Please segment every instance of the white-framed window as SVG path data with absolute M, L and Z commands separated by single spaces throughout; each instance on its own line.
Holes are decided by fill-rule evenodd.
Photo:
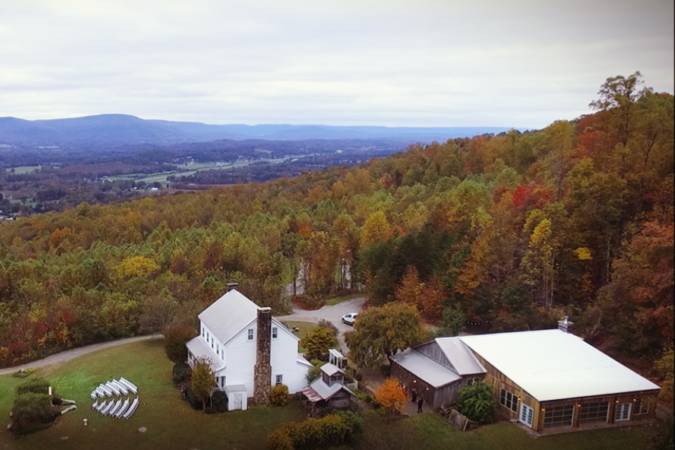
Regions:
M 626 421 L 630 420 L 631 411 L 632 407 L 632 402 L 627 402 L 625 403 L 620 403 L 616 404 L 615 411 L 615 421 Z
M 272 338 L 274 338 L 276 339 L 278 335 L 278 331 L 277 327 L 272 327 Z
M 249 330 L 248 328 L 248 340 L 253 340 L 254 336 L 254 329 L 250 328 Z
M 283 375 L 281 374 L 277 374 L 275 377 L 275 384 L 278 385 L 283 383 Z
M 513 412 L 517 412 L 518 397 L 511 392 L 501 388 L 500 393 L 500 404 L 505 407 L 513 411 Z
M 529 406 L 523 403 L 521 403 L 519 418 L 520 422 L 532 427 L 533 417 L 533 409 Z

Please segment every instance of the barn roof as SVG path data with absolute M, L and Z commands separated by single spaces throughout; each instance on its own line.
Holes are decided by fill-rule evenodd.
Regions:
M 557 329 L 464 336 L 459 337 L 469 348 L 539 401 L 544 401 L 642 391 L 659 390 L 658 386 L 589 344 L 579 337 Z
M 484 368 L 471 351 L 458 337 L 443 337 L 434 339 L 443 353 L 459 375 L 469 375 L 486 373 Z
M 461 379 L 461 377 L 450 369 L 438 363 L 415 349 L 408 349 L 391 357 L 391 359 L 397 363 L 402 367 L 412 373 L 419 378 L 428 383 L 435 388 L 444 386 L 448 384 Z

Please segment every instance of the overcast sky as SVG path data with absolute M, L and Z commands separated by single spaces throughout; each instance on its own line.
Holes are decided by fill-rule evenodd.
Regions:
M 558 118 L 571 119 L 588 111 L 588 105 L 607 76 L 642 71 L 647 84 L 659 91 L 673 92 L 673 0 L 543 0 L 523 1 L 383 0 L 299 1 L 109 0 L 0 0 L 0 114 L 31 119 L 65 117 L 104 113 L 127 113 L 142 117 L 222 123 L 304 123 L 433 126 L 493 126 L 541 127 Z

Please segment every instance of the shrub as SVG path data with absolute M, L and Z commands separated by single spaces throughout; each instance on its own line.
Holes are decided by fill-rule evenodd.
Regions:
M 494 400 L 491 388 L 486 384 L 482 382 L 478 382 L 464 387 L 458 393 L 457 407 L 460 413 L 461 413 L 471 420 L 481 423 L 489 423 L 493 420 L 494 412 Z
M 208 401 L 215 386 L 215 380 L 213 372 L 208 361 L 204 359 L 205 360 L 200 360 L 195 363 L 192 369 L 191 384 L 193 395 L 202 402 L 203 410 L 206 410 L 207 401 Z
M 52 423 L 59 414 L 59 410 L 52 405 L 50 397 L 47 394 L 28 391 L 17 396 L 12 409 L 12 424 L 11 428 L 13 432 L 22 434 L 37 430 L 45 427 Z
M 268 445 L 270 449 L 275 450 L 294 450 L 294 445 L 292 440 L 290 436 L 289 427 L 284 425 L 276 430 L 269 436 L 268 441 Z
M 201 400 L 196 397 L 191 387 L 187 387 L 185 393 L 186 399 L 193 409 L 198 410 L 203 408 L 203 405 Z
M 309 331 L 302 339 L 301 345 L 305 350 L 305 355 L 310 359 L 319 359 L 326 360 L 330 348 L 337 345 L 336 332 L 331 328 L 318 326 Z
M 374 393 L 375 399 L 389 414 L 401 414 L 407 400 L 407 394 L 397 378 L 387 378 Z
M 306 448 L 321 448 L 340 445 L 349 441 L 355 433 L 361 429 L 361 419 L 352 412 L 342 412 L 325 416 L 321 418 L 311 418 L 300 422 L 284 424 L 269 436 L 269 447 L 274 450 L 288 450 Z
M 50 383 L 44 379 L 40 378 L 33 378 L 28 380 L 17 386 L 16 391 L 17 395 L 21 395 L 27 393 L 31 393 L 48 394 Z
M 211 401 L 212 407 L 215 412 L 226 412 L 228 409 L 228 400 L 225 392 L 221 391 L 215 391 L 211 397 Z
M 321 319 L 318 323 L 318 326 L 323 328 L 327 328 L 333 330 L 333 332 L 336 336 L 338 334 L 338 330 L 337 328 L 332 322 L 325 319 Z
M 276 384 L 272 389 L 270 396 L 270 403 L 275 406 L 284 406 L 288 404 L 289 400 L 289 394 L 288 387 L 283 384 Z
M 196 335 L 195 330 L 190 326 L 183 324 L 171 324 L 165 328 L 163 332 L 164 338 L 165 351 L 168 358 L 175 363 L 187 361 L 187 349 L 186 344 L 190 339 Z
M 320 367 L 324 364 L 321 360 L 315 359 L 314 359 L 310 361 L 312 365 L 312 366 L 308 371 L 306 378 L 307 376 L 308 383 L 311 383 L 318 378 L 321 374 L 321 372 Z
M 177 362 L 174 366 L 172 370 L 172 378 L 174 384 L 179 384 L 185 382 L 190 378 L 191 374 L 191 367 L 184 362 Z

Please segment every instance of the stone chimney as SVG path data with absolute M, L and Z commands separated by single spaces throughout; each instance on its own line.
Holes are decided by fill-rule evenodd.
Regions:
M 558 329 L 562 331 L 567 333 L 571 331 L 572 325 L 575 323 L 568 320 L 568 316 L 564 316 L 563 319 L 558 321 Z
M 256 354 L 256 362 L 254 370 L 254 400 L 256 404 L 268 404 L 271 391 L 272 378 L 271 367 L 271 321 L 272 317 L 271 308 L 267 307 L 260 307 L 257 313 L 257 331 Z
M 227 290 L 228 292 L 239 287 L 239 283 L 237 282 L 230 282 L 228 283 L 227 284 Z

